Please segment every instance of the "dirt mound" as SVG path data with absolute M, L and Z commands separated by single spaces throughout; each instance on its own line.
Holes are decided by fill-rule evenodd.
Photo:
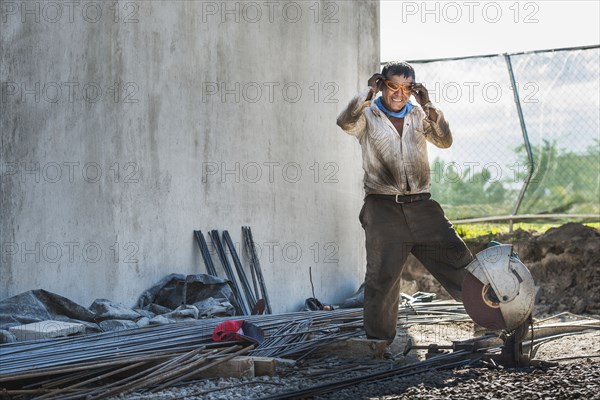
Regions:
M 539 289 L 535 311 L 536 315 L 567 311 L 578 314 L 600 314 L 600 231 L 577 223 L 568 223 L 557 228 L 552 228 L 542 234 L 520 230 L 515 231 L 511 234 L 489 235 L 466 241 L 473 254 L 483 250 L 489 241 L 494 240 L 501 243 L 512 244 L 523 262 L 530 270 Z M 420 290 L 437 293 L 440 298 L 451 298 L 448 294 L 414 257 L 411 257 L 403 272 L 402 290 L 413 290 L 415 286 Z

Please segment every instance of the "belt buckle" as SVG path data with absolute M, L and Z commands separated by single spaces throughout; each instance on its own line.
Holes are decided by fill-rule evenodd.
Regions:
M 403 204 L 407 202 L 405 201 L 400 201 L 398 200 L 399 196 L 403 196 L 401 195 L 396 194 L 395 197 L 395 202 L 398 204 Z

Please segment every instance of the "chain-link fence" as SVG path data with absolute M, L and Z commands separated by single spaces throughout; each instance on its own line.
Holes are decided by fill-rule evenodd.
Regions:
M 533 214 L 552 214 L 597 216 L 600 212 L 600 95 L 599 46 L 584 48 L 432 61 L 411 61 L 416 71 L 417 82 L 423 82 L 429 90 L 431 99 L 445 114 L 453 131 L 454 143 L 450 149 L 429 148 L 431 165 L 432 195 L 443 204 L 449 219 L 466 219 L 482 217 Z M 516 85 L 518 96 L 513 92 Z

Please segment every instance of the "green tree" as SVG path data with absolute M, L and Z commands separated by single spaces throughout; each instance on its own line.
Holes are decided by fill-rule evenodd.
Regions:
M 558 148 L 556 141 L 544 140 L 541 146 L 534 150 L 534 173 L 525 194 L 520 213 L 568 213 L 580 212 L 591 213 L 598 212 L 599 207 L 600 185 L 599 181 L 600 171 L 600 154 L 598 140 L 582 154 Z M 525 146 L 519 146 L 516 150 L 521 160 L 526 160 Z
M 431 164 L 432 176 L 432 196 L 445 206 L 449 218 L 465 218 L 502 213 L 507 211 L 513 191 L 506 186 L 510 178 L 495 179 L 493 173 L 485 167 L 481 172 L 476 172 L 469 167 L 463 169 L 455 163 L 445 163 L 439 158 L 435 158 Z

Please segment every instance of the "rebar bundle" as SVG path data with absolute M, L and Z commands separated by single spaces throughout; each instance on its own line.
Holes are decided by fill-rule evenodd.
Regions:
M 128 376 L 135 385 L 129 386 L 130 381 L 119 380 L 110 386 L 104 385 L 101 389 L 114 394 L 132 390 L 149 390 L 174 383 L 178 377 L 183 379 L 197 367 L 186 370 L 173 369 L 182 367 L 181 356 L 207 365 L 227 356 L 232 346 L 249 345 L 245 342 L 213 342 L 211 335 L 215 327 L 222 321 L 241 317 L 226 317 L 164 325 L 156 325 L 129 330 L 47 340 L 6 344 L 0 346 L 0 385 L 20 388 L 14 394 L 27 392 L 38 394 L 47 398 L 80 398 L 84 396 L 99 396 L 97 385 L 110 378 L 142 369 L 145 374 Z M 363 334 L 362 325 L 362 309 L 339 309 L 332 311 L 298 312 L 275 315 L 243 316 L 244 320 L 250 321 L 264 330 L 266 339 L 258 348 L 244 347 L 245 352 L 251 355 L 264 355 L 274 357 L 300 357 L 337 341 Z M 451 302 L 433 302 L 426 305 L 400 306 L 398 313 L 398 326 L 407 326 L 415 323 L 468 320 L 461 305 Z M 152 368 L 158 364 L 163 366 L 157 370 L 170 372 L 159 379 Z M 33 378 L 36 383 L 25 386 L 18 386 Z
M 238 355 L 245 354 L 256 356 L 302 358 L 336 342 L 365 334 L 362 328 L 363 309 L 339 309 L 331 311 L 319 311 L 247 316 L 242 318 L 260 327 L 265 331 L 265 339 L 256 349 L 247 342 L 214 342 L 211 336 L 215 327 L 223 321 L 241 317 L 230 317 L 201 320 L 90 335 L 0 345 L 0 392 L 12 396 L 34 396 L 38 399 L 67 399 L 90 398 L 97 399 L 133 391 L 156 391 L 196 377 L 198 372 L 209 369 Z M 398 310 L 398 327 L 406 328 L 414 324 L 438 324 L 470 320 L 461 304 L 453 301 L 434 301 L 426 303 L 404 303 Z M 473 356 L 467 357 L 458 350 L 449 355 L 408 366 L 400 366 L 384 371 L 371 371 L 360 380 L 380 379 L 395 374 L 408 374 L 421 372 L 430 368 L 448 368 L 473 362 Z M 590 329 L 600 329 L 599 321 L 589 320 L 570 323 L 536 325 L 535 329 L 542 333 L 545 328 L 549 339 Z M 287 395 L 300 397 L 329 391 L 360 382 L 356 378 L 352 381 L 341 381 Z M 537 334 L 532 346 L 542 343 L 543 336 Z

